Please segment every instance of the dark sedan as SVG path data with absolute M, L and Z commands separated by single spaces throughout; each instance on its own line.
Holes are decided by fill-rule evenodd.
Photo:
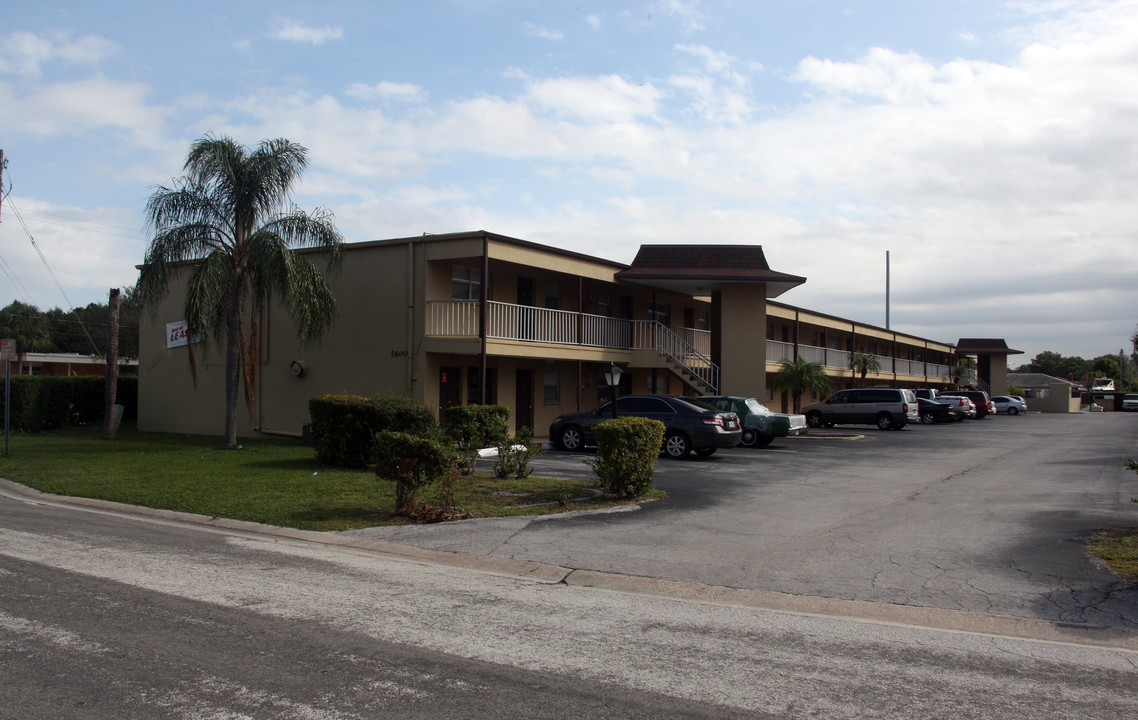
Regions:
M 679 459 L 694 451 L 700 457 L 711 456 L 717 449 L 733 447 L 739 443 L 742 433 L 738 416 L 732 412 L 723 412 L 696 399 L 664 395 L 629 395 L 617 399 L 617 415 L 645 417 L 661 421 L 666 427 L 662 452 L 670 458 Z M 562 449 L 576 451 L 595 444 L 593 429 L 597 424 L 613 417 L 612 403 L 608 403 L 588 412 L 568 414 L 557 417 L 550 426 L 550 439 Z
M 950 423 L 955 421 L 953 407 L 949 404 L 923 398 L 918 398 L 920 422 L 923 424 L 930 425 L 940 422 Z

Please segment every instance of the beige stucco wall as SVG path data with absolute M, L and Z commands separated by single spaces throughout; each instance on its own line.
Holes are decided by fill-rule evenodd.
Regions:
M 312 396 L 326 393 L 375 394 L 405 394 L 425 400 L 422 357 L 416 357 L 411 328 L 422 323 L 409 309 L 414 297 L 422 297 L 423 262 L 412 258 L 410 245 L 355 248 L 331 283 L 340 308 L 336 325 L 321 341 L 303 349 L 297 346 L 293 324 L 281 305 L 270 306 L 261 319 L 261 359 L 256 411 L 251 421 L 243 400 L 238 414 L 240 435 L 265 432 L 299 435 L 308 418 L 307 402 Z M 181 320 L 184 285 L 176 283 L 155 317 L 145 316 L 140 327 L 139 427 L 144 430 L 210 434 L 222 432 L 224 424 L 224 343 L 195 347 L 199 379 L 195 389 L 189 369 L 187 347 L 165 348 L 165 323 Z M 290 366 L 295 360 L 304 367 L 303 377 L 297 377 Z
M 721 368 L 720 393 L 764 398 L 767 394 L 765 378 L 766 356 L 766 285 L 759 283 L 724 283 L 720 292 L 721 304 L 720 316 L 721 328 L 720 362 Z

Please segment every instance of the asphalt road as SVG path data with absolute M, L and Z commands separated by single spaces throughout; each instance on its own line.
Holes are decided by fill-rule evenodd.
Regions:
M 1138 455 L 1138 413 L 1033 414 L 1018 417 L 998 416 L 951 425 L 911 426 L 896 432 L 847 425 L 844 435 L 863 433 L 859 439 L 782 438 L 766 449 L 727 449 L 706 460 L 658 461 L 655 483 L 670 496 L 631 512 L 473 521 L 445 525 L 370 529 L 356 534 L 429 548 L 540 562 L 571 568 L 780 593 L 1040 619 L 1082 627 L 1138 631 L 1138 588 L 1097 564 L 1085 551 L 1084 538 L 1105 528 L 1138 526 L 1138 476 L 1122 467 L 1125 458 Z M 535 466 L 545 474 L 587 477 L 590 472 L 579 455 L 553 451 L 536 459 Z
M 1117 718 L 1138 716 L 1136 589 L 1089 560 L 1081 539 L 1097 528 L 1138 524 L 1138 477 L 1121 469 L 1138 429 L 1138 416 L 1110 415 L 995 417 L 977 423 L 881 433 L 867 428 L 863 439 L 784 440 L 766 450 L 721 452 L 709 461 L 660 462 L 657 479 L 670 498 L 626 511 L 330 534 L 310 533 L 44 496 L 0 482 L 0 719 L 77 718 L 464 718 L 695 717 L 802 718 Z M 544 472 L 585 473 L 580 456 L 550 453 L 539 460 Z
M 658 592 L 661 587 L 584 572 L 553 573 L 518 562 L 484 563 L 452 555 L 454 568 L 430 562 L 431 554 L 395 556 L 346 537 L 264 532 L 258 528 L 161 514 L 118 513 L 104 505 L 75 506 L 5 488 L 0 497 L 0 719 L 175 718 L 179 720 L 415 718 L 944 718 L 1121 718 L 1138 716 L 1138 644 L 1116 637 L 1093 643 L 1067 639 L 1027 639 L 980 631 L 944 631 L 915 624 L 754 607 L 758 594 L 716 594 L 709 588 L 699 601 Z

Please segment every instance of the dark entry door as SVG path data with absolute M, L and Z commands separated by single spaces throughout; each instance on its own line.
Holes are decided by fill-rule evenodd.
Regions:
M 534 335 L 535 312 L 532 307 L 534 303 L 534 282 L 533 278 L 522 277 L 518 276 L 517 281 L 518 328 L 519 339 L 533 339 Z
M 516 393 L 515 412 L 516 428 L 526 427 L 532 430 L 534 426 L 533 407 L 533 371 L 518 369 L 516 373 Z
M 461 368 L 455 367 L 441 367 L 439 381 L 439 418 L 441 422 L 445 422 L 447 417 L 447 409 L 461 404 L 461 397 L 462 375 Z

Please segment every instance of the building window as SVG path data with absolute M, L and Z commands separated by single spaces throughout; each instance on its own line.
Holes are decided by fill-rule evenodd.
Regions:
M 698 311 L 698 329 L 706 331 L 709 330 L 709 317 L 707 309 L 702 309 Z
M 775 327 L 773 322 L 769 322 L 767 326 L 767 332 L 766 339 L 770 340 L 774 340 L 775 336 Z
M 559 285 L 555 282 L 545 282 L 545 307 L 548 309 L 559 309 L 560 305 L 559 292 Z
M 559 372 L 556 370 L 547 370 L 544 374 L 544 402 L 549 403 L 560 403 L 560 383 Z
M 658 322 L 666 326 L 670 326 L 670 305 L 666 303 L 657 303 L 650 307 L 650 320 Z
M 459 300 L 475 300 L 480 299 L 481 277 L 480 269 L 456 264 L 452 269 L 452 299 Z
M 597 308 L 597 314 L 604 317 L 612 317 L 612 307 L 611 294 L 606 292 L 598 293 Z
M 648 390 L 649 394 L 660 394 L 665 395 L 670 394 L 669 373 L 662 371 L 658 371 L 654 369 L 651 374 L 649 380 L 649 386 Z

